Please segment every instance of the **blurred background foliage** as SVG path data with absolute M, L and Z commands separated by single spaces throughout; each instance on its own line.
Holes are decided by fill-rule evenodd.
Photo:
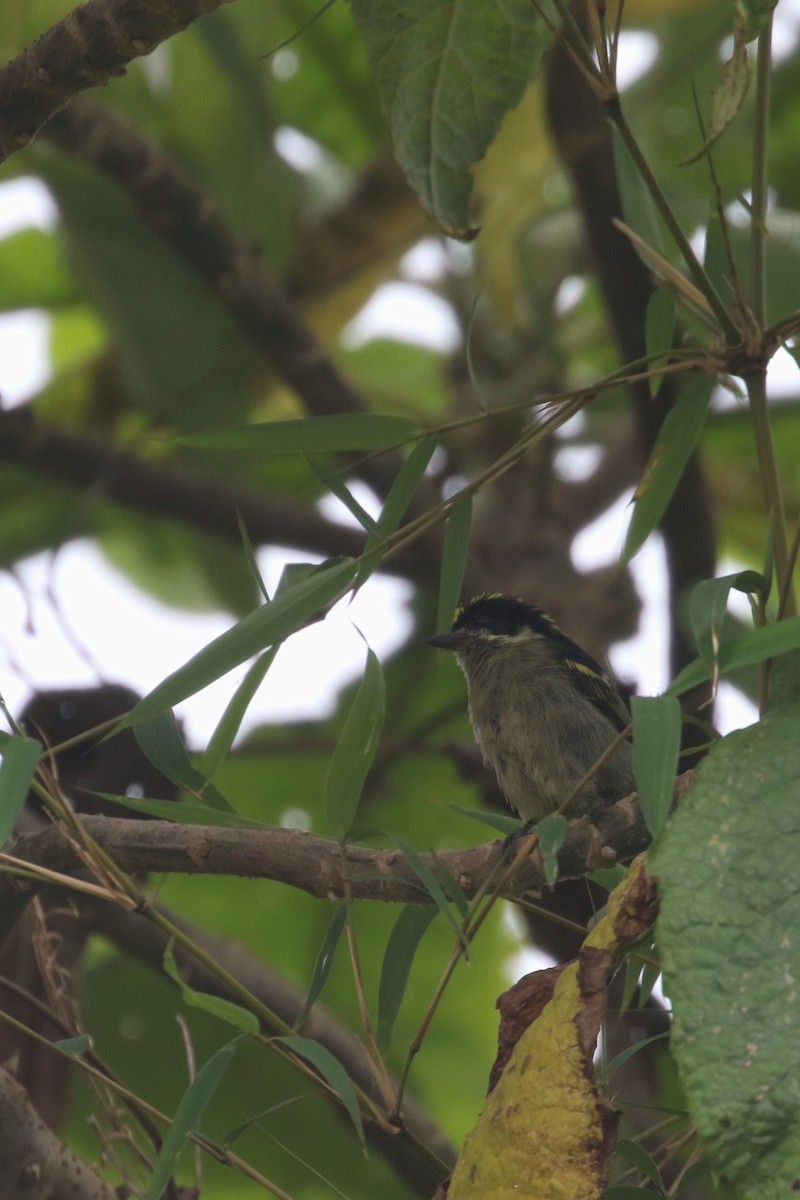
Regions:
M 118 118 L 116 137 L 145 137 L 187 175 L 314 335 L 348 392 L 365 410 L 405 415 L 427 428 L 486 411 L 487 419 L 443 435 L 425 483 L 429 503 L 490 465 L 519 434 L 525 408 L 490 419 L 492 410 L 596 381 L 624 359 L 607 287 L 595 272 L 599 249 L 553 128 L 554 94 L 567 85 L 547 59 L 475 172 L 474 219 L 482 233 L 466 246 L 442 238 L 396 167 L 361 37 L 343 0 L 320 11 L 317 0 L 237 0 L 130 65 L 129 73 L 79 101 Z M 31 423 L 22 442 L 8 411 L 0 437 L 0 561 L 5 568 L 79 538 L 95 539 L 111 565 L 141 589 L 178 608 L 245 614 L 259 598 L 233 515 L 240 511 L 253 544 L 292 547 L 310 556 L 355 552 L 359 534 L 319 503 L 327 490 L 302 457 L 198 452 L 172 439 L 232 424 L 336 411 L 335 395 L 294 387 L 201 269 L 144 217 L 122 185 L 46 127 L 32 145 L 6 162 L 1 179 L 30 175 L 44 182 L 58 208 L 53 228 L 17 231 L 0 243 L 0 312 L 39 309 L 49 317 L 51 378 L 15 415 Z M 636 631 L 641 599 L 631 578 L 608 554 L 605 565 L 584 569 L 572 555 L 573 540 L 635 485 L 650 447 L 627 388 L 605 393 L 477 498 L 466 587 L 521 593 L 550 610 L 571 635 L 597 655 Z M 387 722 L 359 820 L 427 851 L 485 841 L 485 827 L 453 809 L 497 800 L 470 744 L 461 677 L 417 643 L 435 624 L 440 541 L 435 532 L 386 567 L 408 583 L 413 627 L 403 650 L 387 663 Z M 626 6 L 624 34 L 646 67 L 623 92 L 625 110 L 686 231 L 699 231 L 716 203 L 705 160 L 678 167 L 703 141 L 696 117 L 719 78 L 732 16 L 730 3 L 632 3 Z M 240 1148 L 294 1197 L 425 1195 L 374 1149 L 365 1159 L 343 1117 L 284 1065 L 260 1050 L 238 1057 L 210 1116 L 209 1133 L 216 1138 L 262 1111 Z M 481 1106 L 494 1049 L 496 996 L 514 977 L 520 930 L 497 913 L 451 986 L 411 1077 L 413 1093 L 457 1147 Z M 81 1004 L 99 1051 L 131 1087 L 171 1112 L 187 1080 L 175 987 L 105 938 L 93 941 L 80 972 Z M 237 942 L 304 990 L 331 917 L 328 907 L 286 886 L 260 881 L 176 877 L 151 880 L 157 900 L 201 927 Z M 746 414 L 732 394 L 720 392 L 699 453 L 703 505 L 687 504 L 668 558 L 671 572 L 689 545 L 711 545 L 702 568 L 713 575 L 715 554 L 760 570 L 763 553 L 763 505 Z M 350 700 L 349 692 L 326 720 L 252 730 L 214 781 L 241 813 L 326 833 L 320 801 L 328 757 Z M 800 15 L 790 6 L 777 43 L 769 180 L 785 233 L 776 248 L 775 311 L 797 306 L 800 106 Z M 357 340 L 349 325 L 381 288 L 400 283 L 437 298 L 448 335 L 423 344 L 383 328 Z M 450 950 L 451 935 L 440 918 L 421 944 L 389 1064 L 397 1071 Z M 11 58 L 70 10 L 65 0 L 4 0 L 0 53 Z M 713 150 L 722 203 L 731 206 L 750 184 L 748 106 Z M 386 905 L 360 904 L 355 921 L 371 995 L 394 914 Z M 797 391 L 785 390 L 774 416 L 789 505 L 797 510 Z M 352 980 L 342 954 L 323 999 L 346 1027 L 359 1027 Z M 353 459 L 343 473 L 348 482 L 384 495 L 398 464 L 380 457 Z M 669 613 L 675 666 L 686 587 L 701 574 L 693 561 L 670 577 Z M 93 1100 L 75 1079 L 68 1129 L 82 1152 L 97 1153 L 85 1119 Z M 230 1035 L 209 1016 L 186 1012 L 199 1062 Z M 204 1195 L 246 1196 L 252 1186 L 207 1162 Z M 638 293 L 620 256 L 617 283 L 624 299 Z M 218 495 L 228 521 L 206 519 Z M 560 941 L 551 929 L 540 942 L 558 956 Z M 383 291 L 400 316 L 403 293 Z

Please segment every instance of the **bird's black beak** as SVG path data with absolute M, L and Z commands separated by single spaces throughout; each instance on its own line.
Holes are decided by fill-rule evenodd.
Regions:
M 439 648 L 450 650 L 458 650 L 462 644 L 463 639 L 458 632 L 450 631 L 438 634 L 424 640 L 424 644 L 430 645 Z

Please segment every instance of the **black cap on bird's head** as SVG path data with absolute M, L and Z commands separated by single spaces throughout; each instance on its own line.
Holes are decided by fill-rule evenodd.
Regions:
M 519 599 L 499 594 L 483 594 L 458 607 L 451 630 L 426 639 L 427 644 L 456 651 L 470 644 L 497 642 L 508 643 L 512 641 L 534 637 L 563 637 L 555 622 L 543 611 Z
M 474 656 L 492 655 L 493 651 L 511 651 L 515 646 L 519 653 L 525 653 L 525 646 L 537 641 L 548 643 L 552 650 L 555 662 L 561 664 L 576 690 L 601 710 L 614 727 L 622 730 L 628 723 L 629 715 L 616 689 L 601 666 L 584 650 L 567 636 L 547 613 L 519 599 L 499 594 L 482 594 L 458 608 L 451 630 L 426 639 L 428 645 L 453 651 L 461 657 L 462 664 Z

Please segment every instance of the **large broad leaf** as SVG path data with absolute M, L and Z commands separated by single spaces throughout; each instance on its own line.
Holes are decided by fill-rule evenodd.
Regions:
M 800 1174 L 800 1042 L 797 1037 L 798 972 L 797 931 L 800 926 L 800 894 L 795 884 L 800 819 L 797 798 L 800 775 L 800 701 L 794 700 L 770 712 L 759 724 L 725 737 L 701 764 L 693 786 L 667 828 L 653 867 L 659 881 L 661 912 L 658 926 L 665 982 L 675 1016 L 672 1042 L 691 1112 L 715 1171 L 731 1186 L 738 1200 L 790 1195 Z
M 396 156 L 425 207 L 446 230 L 456 236 L 468 234 L 470 225 L 471 168 L 485 153 L 507 111 L 519 101 L 550 40 L 549 32 L 529 0 L 454 0 L 412 0 L 401 7 L 389 0 L 351 0 L 354 15 L 365 37 L 370 63 L 377 82 L 382 106 L 392 132 Z

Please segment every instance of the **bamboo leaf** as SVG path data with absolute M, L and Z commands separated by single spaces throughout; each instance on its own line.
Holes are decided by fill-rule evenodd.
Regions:
M 315 1003 L 321 994 L 330 975 L 335 959 L 336 952 L 347 921 L 347 908 L 343 901 L 335 907 L 332 919 L 317 957 L 307 995 L 299 1014 L 293 1022 L 294 1028 L 302 1028 Z
M 432 906 L 407 905 L 401 911 L 390 934 L 383 960 L 379 988 L 377 1028 L 377 1042 L 381 1051 L 387 1051 L 390 1045 L 394 1027 L 406 989 L 412 964 L 421 939 L 436 915 L 436 909 Z
M 5 735 L 0 744 L 0 753 L 2 757 L 0 764 L 0 846 L 5 845 L 12 833 L 16 821 L 23 808 L 42 750 L 41 744 L 33 738 L 18 736 Z
M 202 773 L 193 767 L 189 759 L 172 710 L 167 709 L 157 715 L 139 723 L 134 728 L 134 734 L 142 751 L 158 770 L 174 783 L 194 796 L 197 800 L 214 808 L 229 812 L 233 810 L 226 799 Z
M 410 440 L 416 433 L 415 424 L 406 418 L 372 413 L 335 414 L 282 421 L 276 421 L 237 426 L 196 433 L 176 439 L 178 443 L 199 449 L 220 450 L 243 450 L 263 453 L 325 453 L 337 451 L 376 450 L 391 448 Z
M 324 805 L 328 823 L 337 836 L 343 838 L 354 822 L 364 783 L 377 749 L 385 711 L 385 684 L 380 662 L 370 648 L 367 654 L 366 669 L 347 716 L 329 765 L 325 789 Z
M 654 697 L 632 696 L 631 705 L 633 721 L 633 769 L 641 807 L 650 832 L 655 839 L 662 831 L 669 815 L 671 807 L 681 739 L 681 710 L 677 699 L 673 694 Z
M 247 1033 L 254 1035 L 258 1034 L 260 1028 L 258 1018 L 252 1012 L 240 1005 L 221 997 L 198 991 L 185 983 L 179 972 L 170 940 L 165 950 L 163 958 L 163 965 L 166 973 L 179 987 L 184 1003 L 188 1006 L 198 1008 Z
M 706 376 L 697 376 L 689 382 L 668 414 L 660 431 L 635 497 L 635 505 L 622 556 L 623 565 L 629 563 L 648 537 L 658 526 L 703 429 L 712 393 L 712 380 Z
M 244 1035 L 238 1035 L 209 1058 L 199 1070 L 196 1077 L 184 1094 L 179 1104 L 170 1127 L 166 1134 L 144 1200 L 160 1200 L 173 1173 L 178 1157 L 191 1135 L 199 1130 L 203 1116 L 232 1060 L 233 1056 L 244 1039 Z
M 296 1035 L 274 1037 L 273 1041 L 281 1043 L 311 1064 L 320 1075 L 330 1086 L 341 1101 L 352 1122 L 360 1141 L 364 1143 L 364 1132 L 356 1094 L 350 1079 L 341 1063 L 327 1048 L 312 1039 Z
M 349 559 L 326 565 L 287 589 L 270 603 L 255 610 L 206 646 L 183 666 L 169 676 L 138 703 L 119 727 L 134 725 L 159 713 L 192 695 L 270 645 L 275 645 L 324 611 L 347 590 L 354 576 L 355 566 Z
M 536 830 L 543 858 L 543 864 L 546 880 L 549 885 L 555 884 L 558 877 L 558 854 L 565 841 L 568 827 L 568 822 L 564 815 L 559 813 L 553 813 L 544 817 L 536 826 Z
M 320 481 L 344 506 L 367 533 L 374 535 L 377 531 L 377 523 L 356 499 L 336 472 L 329 468 L 323 456 L 307 453 L 304 455 L 309 466 Z
M 472 498 L 469 493 L 463 493 L 453 504 L 446 524 L 442 559 L 437 617 L 437 629 L 442 630 L 449 628 L 460 597 L 467 557 L 471 522 Z
M 791 617 L 774 624 L 755 629 L 720 645 L 718 659 L 720 674 L 742 667 L 760 663 L 800 648 L 800 617 Z M 705 681 L 711 675 L 711 669 L 705 665 L 701 659 L 696 659 L 681 671 L 669 687 L 668 693 L 677 696 Z

